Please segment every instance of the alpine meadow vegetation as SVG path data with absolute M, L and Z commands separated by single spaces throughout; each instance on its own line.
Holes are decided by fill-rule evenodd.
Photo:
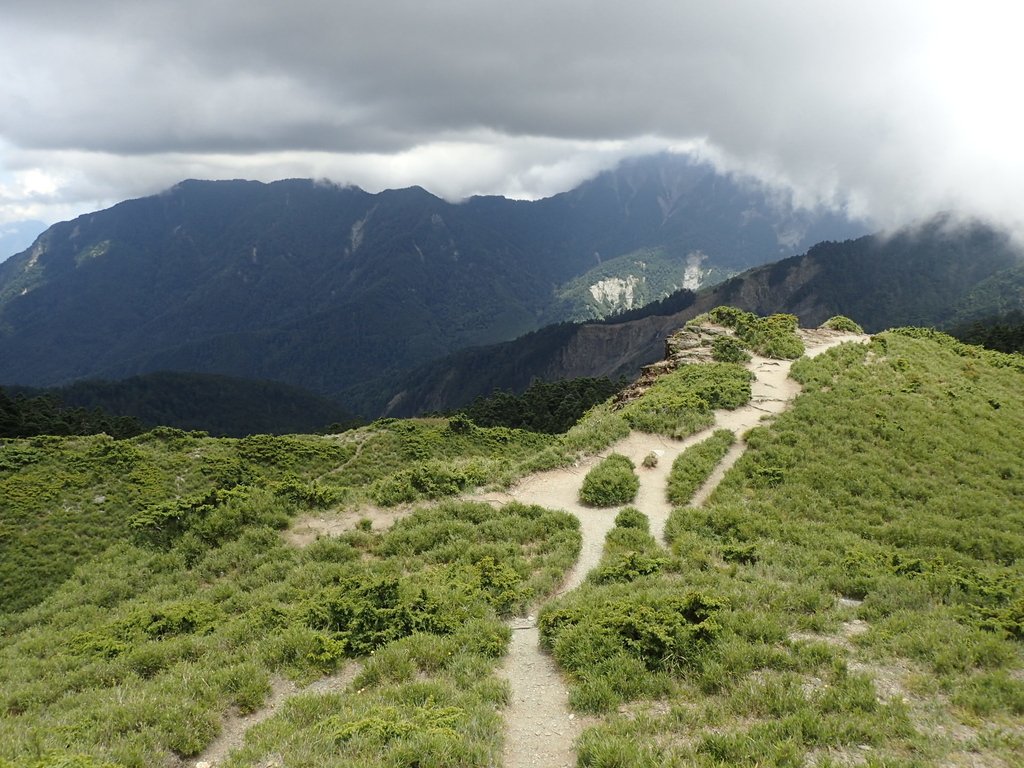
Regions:
M 735 441 L 735 435 L 730 430 L 719 429 L 706 439 L 688 448 L 675 459 L 670 472 L 666 494 L 668 501 L 676 506 L 686 505 L 701 485 L 708 477 Z
M 463 498 L 477 488 L 504 489 L 526 474 L 602 452 L 635 429 L 668 441 L 710 427 L 716 409 L 740 407 L 751 399 L 751 375 L 736 352 L 799 356 L 792 316 L 761 318 L 721 307 L 708 318 L 734 329 L 716 362 L 685 365 L 660 377 L 633 400 L 599 402 L 562 435 L 476 424 L 470 417 L 383 420 L 338 434 L 221 438 L 165 427 L 122 439 L 101 435 L 6 437 L 0 445 L 0 768 L 104 768 L 194 764 L 234 717 L 263 713 L 220 766 L 474 767 L 499 765 L 510 686 L 498 671 L 513 636 L 509 618 L 535 613 L 542 645 L 565 673 L 571 710 L 587 717 L 576 745 L 577 765 L 598 768 L 745 768 L 1011 766 L 1024 760 L 1024 406 L 1024 357 L 973 347 L 928 329 L 900 328 L 793 363 L 790 375 L 804 387 L 790 408 L 740 436 L 721 429 L 678 454 L 664 491 L 673 508 L 659 542 L 636 488 L 667 469 L 613 452 L 579 481 L 596 518 L 611 521 L 600 560 L 578 588 L 553 598 L 581 551 L 581 525 L 573 514 L 512 501 L 499 506 Z M 692 508 L 690 499 L 737 440 L 745 451 L 705 504 Z M 298 544 L 289 526 L 322 515 L 346 524 Z M 540 414 L 552 414 L 545 392 L 536 392 Z
M 1024 600 L 1024 474 L 1018 436 L 1024 433 L 1024 405 L 1019 396 L 1024 362 L 1018 357 L 970 347 L 932 330 L 900 329 L 875 336 L 870 345 L 843 345 L 818 357 L 795 362 L 792 375 L 805 386 L 791 410 L 746 435 L 747 450 L 703 508 L 676 507 L 666 528 L 667 551 L 631 532 L 625 555 L 619 528 L 609 533 L 605 559 L 589 585 L 556 603 L 542 617 L 550 646 L 573 681 L 573 700 L 580 710 L 603 713 L 577 742 L 580 766 L 775 766 L 816 765 L 939 766 L 960 764 L 966 755 L 984 765 L 1016 765 L 1024 755 L 1024 654 L 1021 647 Z M 631 650 L 616 639 L 616 628 L 628 625 L 615 601 L 637 600 L 676 582 L 670 595 L 697 594 L 714 607 L 714 629 L 699 652 L 671 668 L 633 662 L 636 673 L 618 676 Z M 644 636 L 680 637 L 657 624 L 658 611 L 647 609 Z M 610 590 L 621 572 L 629 586 L 613 596 Z M 570 633 L 591 615 L 590 633 Z
M 304 683 L 338 672 L 352 659 L 366 659 L 356 683 L 363 695 L 323 694 L 294 697 L 280 715 L 263 724 L 239 760 L 270 750 L 292 760 L 342 759 L 349 765 L 392 765 L 397 757 L 446 744 L 440 753 L 464 755 L 457 764 L 485 764 L 500 744 L 500 707 L 507 692 L 493 671 L 508 642 L 508 629 L 500 619 L 551 590 L 574 560 L 579 546 L 578 522 L 564 513 L 511 504 L 498 511 L 482 504 L 452 502 L 412 514 L 384 533 L 357 530 L 298 549 L 287 545 L 274 531 L 275 516 L 295 513 L 296 502 L 259 495 L 237 498 L 181 518 L 172 534 L 152 519 L 143 527 L 161 530 L 155 540 L 116 544 L 87 564 L 37 606 L 6 617 L 0 653 L 0 758 L 20 763 L 59 755 L 71 742 L 93 760 L 140 767 L 198 754 L 220 733 L 222 713 L 233 707 L 243 714 L 260 709 L 277 677 Z M 230 508 L 250 516 L 237 529 L 211 541 L 210 530 L 222 531 Z

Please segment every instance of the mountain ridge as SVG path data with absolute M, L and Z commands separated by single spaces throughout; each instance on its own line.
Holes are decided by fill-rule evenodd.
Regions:
M 179 370 L 281 381 L 330 396 L 378 375 L 394 375 L 462 348 L 516 338 L 560 317 L 552 308 L 557 288 L 605 261 L 648 247 L 673 249 L 684 255 L 699 250 L 728 272 L 778 256 L 779 231 L 858 228 L 835 214 L 801 212 L 771 199 L 767 192 L 715 174 L 710 167 L 675 155 L 628 162 L 568 192 L 536 202 L 490 197 L 450 203 L 417 186 L 371 194 L 356 187 L 293 179 L 273 182 L 186 180 L 158 195 L 132 200 L 52 226 L 29 249 L 0 264 L 0 383 L 51 386 L 86 378 L 118 379 L 158 370 Z
M 385 382 L 349 394 L 350 401 L 358 403 L 375 389 L 379 396 L 364 408 L 394 416 L 454 409 L 499 387 L 521 392 L 535 379 L 634 376 L 643 365 L 659 360 L 667 331 L 718 305 L 731 305 L 760 314 L 783 312 L 797 315 L 803 325 L 812 327 L 837 314 L 849 316 L 872 332 L 888 327 L 911 325 L 952 326 L 958 317 L 958 302 L 966 299 L 975 285 L 987 285 L 992 276 L 1021 268 L 1022 254 L 1006 233 L 977 222 L 952 227 L 948 219 L 940 217 L 912 229 L 886 235 L 871 235 L 841 243 L 825 242 L 813 246 L 807 253 L 755 268 L 699 293 L 682 291 L 672 297 L 671 310 L 660 315 L 658 306 L 629 313 L 631 319 L 552 326 L 511 342 L 465 350 L 417 369 L 387 389 Z

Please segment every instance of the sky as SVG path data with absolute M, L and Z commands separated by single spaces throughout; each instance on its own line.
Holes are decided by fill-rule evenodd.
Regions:
M 185 178 L 318 178 L 373 190 L 418 185 L 454 201 L 477 193 L 536 199 L 565 190 L 630 155 L 666 150 L 692 153 L 727 170 L 788 189 L 804 204 L 843 207 L 884 227 L 900 226 L 943 210 L 991 219 L 1024 236 L 1024 110 L 1019 79 L 1024 72 L 1024 5 L 1012 2 L 923 0 L 633 0 L 629 3 L 598 0 L 347 0 L 33 0 L 0 1 L 0 225 L 30 218 L 50 223 L 169 187 Z

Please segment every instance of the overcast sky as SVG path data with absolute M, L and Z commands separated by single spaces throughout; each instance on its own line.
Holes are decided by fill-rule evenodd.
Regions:
M 697 152 L 728 169 L 796 188 L 800 200 L 846 206 L 887 226 L 948 209 L 993 217 L 1024 233 L 1024 112 L 1021 101 L 1023 9 L 1015 2 L 919 0 L 634 0 L 628 3 L 573 0 L 290 0 L 0 0 L 0 223 L 31 218 L 51 222 L 165 188 L 184 178 L 325 178 L 374 190 L 416 184 L 454 200 L 479 192 L 533 198 L 561 191 L 628 155 L 668 148 Z

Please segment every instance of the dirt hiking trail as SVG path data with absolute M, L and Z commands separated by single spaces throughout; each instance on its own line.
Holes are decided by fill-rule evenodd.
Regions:
M 716 410 L 714 426 L 681 440 L 634 431 L 596 456 L 588 457 L 573 466 L 530 475 L 506 493 L 473 494 L 470 498 L 500 506 L 513 500 L 566 511 L 580 519 L 582 538 L 581 555 L 554 596 L 576 589 L 600 560 L 606 535 L 613 525 L 616 509 L 596 509 L 580 505 L 577 493 L 588 470 L 612 451 L 628 456 L 638 468 L 640 487 L 633 505 L 649 518 L 653 537 L 661 543 L 672 506 L 666 500 L 667 481 L 674 459 L 689 447 L 709 437 L 715 429 L 730 429 L 740 438 L 765 417 L 783 412 L 800 391 L 799 385 L 788 378 L 791 362 L 754 357 L 747 366 L 755 375 L 750 404 L 732 411 Z M 504 768 L 571 768 L 576 765 L 575 741 L 589 721 L 570 712 L 567 685 L 551 656 L 540 649 L 535 606 L 529 615 L 511 620 L 512 640 L 501 673 L 510 686 L 503 760 Z M 359 664 L 351 663 L 337 674 L 301 688 L 288 681 L 276 680 L 265 706 L 253 714 L 226 716 L 220 736 L 199 756 L 183 763 L 190 768 L 215 768 L 243 743 L 247 730 L 277 713 L 287 700 L 296 695 L 343 691 L 359 671 Z M 337 534 L 354 528 L 360 517 L 369 519 L 375 529 L 386 528 L 412 511 L 413 505 L 392 509 L 369 508 L 357 517 L 334 518 L 329 516 L 301 518 L 284 536 L 293 546 L 306 546 L 320 536 Z M 810 358 L 842 342 L 867 342 L 868 336 L 833 332 L 800 330 Z M 739 439 L 691 501 L 692 506 L 702 505 L 746 448 Z M 643 468 L 642 460 L 652 452 L 659 458 L 656 467 Z
M 755 375 L 750 404 L 732 411 L 717 410 L 714 425 L 681 441 L 636 431 L 601 452 L 570 467 L 530 475 L 504 494 L 489 494 L 480 498 L 496 504 L 515 501 L 568 511 L 580 520 L 582 536 L 581 554 L 555 596 L 577 588 L 600 561 L 606 534 L 613 526 L 616 509 L 593 509 L 579 504 L 578 492 L 586 472 L 603 457 L 613 452 L 627 455 L 637 466 L 641 485 L 633 506 L 649 517 L 653 537 L 663 543 L 665 525 L 672 508 L 666 499 L 667 480 L 673 462 L 680 453 L 710 436 L 714 430 L 726 428 L 740 437 L 765 417 L 783 412 L 800 392 L 800 385 L 788 378 L 792 361 L 754 357 L 747 366 Z M 511 698 L 506 713 L 506 734 L 503 765 L 507 768 L 570 768 L 576 765 L 574 743 L 587 723 L 569 710 L 567 685 L 551 656 L 540 649 L 535 608 L 528 616 L 511 621 L 513 639 L 501 672 L 511 687 Z M 844 342 L 867 342 L 868 336 L 824 331 L 800 331 L 810 358 Z M 739 439 L 691 501 L 692 506 L 703 504 L 746 448 Z M 643 468 L 641 462 L 652 451 L 659 457 L 654 468 Z

